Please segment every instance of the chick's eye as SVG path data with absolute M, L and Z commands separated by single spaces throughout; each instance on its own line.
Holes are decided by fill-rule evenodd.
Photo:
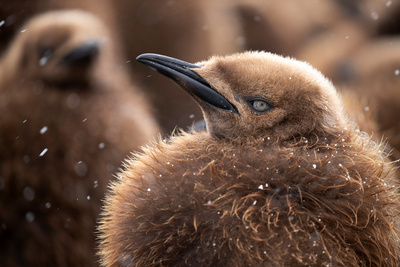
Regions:
M 249 101 L 252 108 L 254 110 L 258 112 L 264 112 L 268 111 L 271 107 L 266 101 L 260 100 L 251 100 Z

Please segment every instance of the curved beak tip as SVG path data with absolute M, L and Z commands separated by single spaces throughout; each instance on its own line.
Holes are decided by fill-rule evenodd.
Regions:
M 237 108 L 218 92 L 212 88 L 208 82 L 198 74 L 191 69 L 201 68 L 201 66 L 173 58 L 156 54 L 146 53 L 139 55 L 136 59 L 137 61 L 144 64 L 175 81 L 186 90 L 189 94 L 215 108 L 239 114 Z

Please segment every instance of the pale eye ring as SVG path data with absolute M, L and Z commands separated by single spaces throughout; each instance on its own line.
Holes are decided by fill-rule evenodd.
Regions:
M 248 102 L 251 108 L 255 111 L 259 113 L 263 113 L 271 109 L 272 107 L 267 101 L 260 99 L 251 99 L 253 100 L 249 100 Z

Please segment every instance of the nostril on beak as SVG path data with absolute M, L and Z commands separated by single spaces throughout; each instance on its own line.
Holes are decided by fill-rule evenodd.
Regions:
M 71 51 L 63 58 L 62 62 L 70 64 L 81 64 L 90 63 L 98 54 L 100 50 L 100 44 L 97 42 L 89 42 L 91 43 L 86 43 L 75 48 Z

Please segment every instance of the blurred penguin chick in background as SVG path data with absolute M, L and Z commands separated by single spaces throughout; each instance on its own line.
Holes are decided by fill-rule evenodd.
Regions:
M 129 153 L 145 143 L 158 133 L 158 127 L 152 116 L 144 95 L 133 85 L 124 69 L 119 57 L 118 44 L 110 35 L 105 25 L 91 14 L 80 11 L 57 11 L 36 16 L 22 28 L 0 60 L 0 144 L 0 262 L 6 266 L 96 266 L 94 228 L 100 205 L 107 184 L 123 158 Z
M 389 152 L 391 149 L 391 158 L 395 160 L 400 159 L 400 125 L 397 115 L 400 111 L 400 39 L 396 38 L 380 38 L 382 39 L 368 41 L 361 46 L 347 58 L 345 71 L 350 79 L 338 85 L 346 111 L 353 120 L 357 123 L 361 130 L 366 132 L 376 140 L 387 139 Z

